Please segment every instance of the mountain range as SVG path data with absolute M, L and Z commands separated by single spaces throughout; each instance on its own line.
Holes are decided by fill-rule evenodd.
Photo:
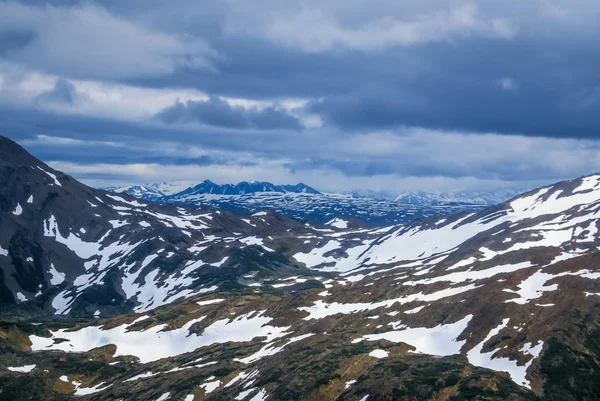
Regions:
M 323 224 L 303 222 L 272 210 L 249 213 L 181 203 L 155 203 L 88 187 L 36 159 L 14 142 L 0 137 L 0 396 L 8 400 L 230 400 L 249 401 L 303 400 L 344 401 L 422 400 L 595 400 L 600 392 L 600 278 L 598 225 L 600 216 L 600 175 L 593 175 L 529 191 L 493 207 L 370 229 L 355 221 L 336 218 Z
M 384 196 L 382 192 L 358 191 L 342 194 L 322 193 L 302 183 L 294 185 L 277 185 L 267 182 L 241 182 L 237 184 L 218 185 L 208 179 L 197 185 L 178 192 L 163 193 L 159 188 L 164 187 L 166 183 L 104 189 L 114 192 L 126 193 L 137 198 L 155 202 L 210 206 L 251 213 L 266 209 L 272 209 L 300 220 L 324 223 L 336 218 L 349 218 L 371 226 L 389 225 L 414 221 L 419 219 L 464 211 L 480 210 L 487 206 L 498 204 L 518 194 L 518 191 L 464 192 L 455 194 L 427 192 L 405 193 L 396 197 Z

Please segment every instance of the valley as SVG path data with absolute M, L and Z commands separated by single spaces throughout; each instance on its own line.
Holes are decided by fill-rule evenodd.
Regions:
M 592 175 L 532 190 L 499 205 L 427 215 L 398 223 L 378 225 L 331 215 L 331 219 L 297 220 L 265 201 L 256 209 L 220 208 L 221 204 L 154 202 L 91 188 L 39 161 L 11 140 L 0 138 L 0 298 L 2 302 L 0 325 L 0 398 L 51 400 L 322 400 L 359 401 L 398 400 L 592 400 L 600 391 L 600 268 L 598 264 L 598 220 L 600 216 L 600 175 Z

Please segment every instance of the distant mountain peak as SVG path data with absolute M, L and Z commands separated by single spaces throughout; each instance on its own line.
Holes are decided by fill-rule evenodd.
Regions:
M 235 184 L 229 184 L 219 185 L 207 179 L 200 183 L 183 191 L 174 195 L 174 197 L 209 194 L 220 195 L 245 195 L 259 193 L 299 193 L 320 194 L 320 192 L 306 184 L 300 183 L 293 185 L 278 185 L 265 181 L 242 181 Z
M 523 189 L 504 189 L 506 190 L 482 191 L 443 192 L 428 192 L 424 191 L 410 192 L 404 192 L 399 194 L 394 201 L 404 204 L 417 205 L 433 205 L 456 204 L 489 205 L 494 205 L 499 204 L 523 192 Z

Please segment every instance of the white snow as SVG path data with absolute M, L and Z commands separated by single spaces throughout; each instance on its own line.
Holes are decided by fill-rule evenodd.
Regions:
M 235 358 L 234 361 L 238 361 L 247 364 L 254 362 L 266 356 L 273 355 L 281 351 L 288 345 L 297 342 L 314 335 L 313 333 L 306 334 L 290 338 L 286 343 L 278 347 L 273 347 L 273 343 L 270 343 L 261 348 L 260 350 L 253 354 L 245 358 Z
M 479 280 L 492 277 L 499 274 L 509 273 L 534 266 L 529 262 L 522 262 L 516 264 L 495 266 L 490 268 L 476 271 L 470 269 L 463 272 L 458 272 L 417 281 L 406 281 L 401 284 L 413 286 L 420 284 L 429 284 L 446 281 L 454 283 L 460 283 L 473 280 Z
M 506 300 L 505 303 L 512 302 L 523 305 L 534 299 L 542 297 L 544 292 L 556 291 L 558 288 L 558 284 L 545 285 L 547 282 L 554 278 L 570 275 L 591 279 L 596 279 L 600 278 L 600 273 L 593 273 L 587 270 L 583 270 L 575 272 L 565 272 L 552 275 L 541 271 L 537 271 L 518 285 L 519 290 L 504 289 L 503 291 L 519 295 L 519 297 L 517 298 Z
M 319 319 L 338 314 L 346 314 L 355 313 L 362 311 L 374 310 L 380 308 L 388 308 L 397 303 L 401 305 L 407 303 L 416 301 L 431 302 L 444 298 L 449 297 L 475 289 L 477 287 L 471 284 L 462 287 L 448 288 L 429 294 L 418 293 L 407 295 L 403 297 L 388 300 L 370 303 L 326 303 L 321 300 L 317 300 L 312 306 L 297 308 L 300 310 L 309 312 L 309 316 L 305 317 L 304 320 Z
M 49 172 L 45 170 L 38 166 L 36 167 L 45 173 L 53 179 L 55 185 L 62 187 L 61 183 L 60 183 L 55 174 Z
M 287 327 L 275 327 L 268 325 L 272 318 L 263 316 L 264 310 L 241 315 L 231 320 L 227 319 L 217 321 L 207 327 L 201 335 L 190 334 L 189 329 L 194 324 L 204 318 L 193 319 L 178 329 L 168 330 L 165 324 L 154 326 L 143 331 L 128 331 L 128 323 L 105 331 L 101 326 L 89 326 L 76 331 L 69 331 L 62 329 L 52 332 L 52 337 L 48 338 L 33 335 L 29 338 L 32 342 L 32 350 L 62 350 L 66 352 L 85 352 L 91 349 L 109 344 L 117 344 L 117 350 L 116 355 L 130 355 L 137 356 L 144 363 L 189 352 L 207 345 L 232 341 L 250 341 L 257 337 L 266 337 L 265 342 L 269 342 L 286 334 Z M 54 338 L 63 338 L 67 340 L 58 344 L 54 344 Z
M 7 249 L 4 249 L 1 245 L 0 247 L 0 256 L 5 256 L 6 258 L 9 254 Z
M 32 204 L 33 202 L 33 195 L 30 195 L 26 202 L 29 204 Z
M 235 400 L 244 400 L 252 393 L 256 391 L 256 388 L 250 388 L 239 393 L 235 398 Z
M 119 196 L 106 194 L 108 195 L 105 195 L 110 198 L 119 202 L 123 203 L 136 207 L 145 207 L 146 205 L 147 204 L 141 203 L 135 200 L 131 201 L 129 201 Z
M 261 389 L 258 393 L 251 398 L 250 401 L 264 401 L 267 399 L 267 395 L 265 390 L 263 389 Z
M 470 257 L 466 259 L 458 262 L 455 264 L 447 268 L 446 270 L 452 270 L 457 268 L 466 266 L 471 264 L 477 261 L 477 258 L 473 257 Z
M 12 212 L 13 214 L 18 216 L 22 214 L 23 210 L 23 209 L 20 204 L 21 203 L 18 203 L 14 211 Z
M 415 314 L 422 310 L 423 308 L 427 306 L 428 305 L 423 305 L 410 310 L 405 311 L 402 313 L 409 314 Z
M 483 367 L 498 371 L 504 371 L 509 373 L 513 381 L 530 389 L 530 382 L 525 378 L 527 370 L 535 358 L 539 356 L 543 346 L 543 342 L 540 342 L 536 347 L 531 347 L 531 343 L 525 344 L 521 351 L 525 354 L 534 356 L 528 362 L 523 365 L 518 365 L 517 360 L 511 360 L 505 357 L 493 357 L 498 349 L 485 353 L 482 352 L 483 346 L 493 337 L 500 333 L 508 325 L 510 318 L 505 318 L 501 324 L 491 330 L 483 341 L 476 346 L 467 353 L 468 360 L 474 365 Z
M 77 382 L 73 382 L 76 386 L 75 392 L 75 396 L 82 396 L 97 393 L 105 390 L 109 388 L 112 385 L 110 385 L 103 387 L 105 384 L 104 382 L 100 383 L 95 386 L 87 388 L 81 387 L 80 386 L 81 384 Z
M 221 381 L 217 379 L 217 380 L 206 382 L 199 386 L 204 389 L 206 395 L 210 393 L 221 386 Z M 214 378 L 214 377 L 215 376 L 211 377 Z
M 385 351 L 380 349 L 376 349 L 376 350 L 371 351 L 368 355 L 375 358 L 380 359 L 388 357 L 389 353 Z
M 297 253 L 292 256 L 297 261 L 304 264 L 310 268 L 326 263 L 335 262 L 336 260 L 333 256 L 325 257 L 324 254 L 337 249 L 341 246 L 340 242 L 334 240 L 330 240 L 323 246 L 319 248 L 315 248 L 307 253 Z
M 425 328 L 421 327 L 415 328 L 406 328 L 403 330 L 392 331 L 383 333 L 366 335 L 360 338 L 353 340 L 354 343 L 362 341 L 377 341 L 383 339 L 394 342 L 403 342 L 416 347 L 417 352 L 434 355 L 443 356 L 458 354 L 465 341 L 458 341 L 457 338 L 466 328 L 473 315 L 467 315 L 466 317 L 452 324 L 440 325 L 430 328 Z
M 58 271 L 56 269 L 53 263 L 51 263 L 50 266 L 49 274 L 51 275 L 50 282 L 53 285 L 58 285 L 65 281 L 65 274 Z
M 255 236 L 249 236 L 251 237 L 241 238 L 239 241 L 243 243 L 248 246 L 252 245 L 256 245 L 260 246 L 266 250 L 270 252 L 275 252 L 274 250 L 264 245 L 263 241 L 264 240 L 260 238 Z
M 168 393 L 165 393 L 159 397 L 156 401 L 165 401 L 169 398 L 170 394 L 170 392 L 166 392 Z
M 196 303 L 201 306 L 213 304 L 222 302 L 225 299 L 209 299 L 211 300 L 197 301 Z
M 124 226 L 128 224 L 128 222 L 124 220 L 123 221 L 117 220 L 109 220 L 109 222 L 113 227 L 114 228 L 118 228 Z
M 355 383 L 356 383 L 356 380 L 350 380 L 346 382 L 344 389 L 348 389 L 349 388 Z
M 226 256 L 224 258 L 219 261 L 213 263 L 209 263 L 211 266 L 216 267 L 221 267 L 229 258 L 230 257 Z
M 31 365 L 26 365 L 18 367 L 7 367 L 8 370 L 15 372 L 24 373 L 28 373 L 32 371 L 36 366 L 37 365 L 33 364 Z
M 347 229 L 348 227 L 348 222 L 344 220 L 337 218 L 335 218 L 324 224 L 340 229 Z

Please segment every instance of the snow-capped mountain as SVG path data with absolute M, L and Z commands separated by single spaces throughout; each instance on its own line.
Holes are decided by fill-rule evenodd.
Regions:
M 92 189 L 38 161 L 14 143 L 0 137 L 0 294 L 4 319 L 0 318 L 0 394 L 8 399 L 179 400 L 324 400 L 328 401 L 389 400 L 593 400 L 600 392 L 600 267 L 598 261 L 600 210 L 600 175 L 594 175 L 533 190 L 485 210 L 369 229 L 338 217 L 323 224 L 304 224 L 269 210 L 247 214 L 188 206 L 153 204 L 128 196 Z M 48 319 L 54 313 L 69 319 Z
M 123 193 L 133 196 L 140 199 L 152 201 L 157 201 L 163 198 L 182 191 L 186 187 L 181 184 L 176 184 L 164 182 L 159 183 L 147 184 L 139 184 L 121 187 L 106 187 L 104 189 L 110 192 Z
M 288 193 L 301 194 L 319 194 L 318 191 L 302 183 L 294 185 L 276 185 L 269 182 L 260 182 L 256 181 L 248 182 L 240 182 L 236 184 L 232 184 L 218 185 L 208 179 L 195 186 L 188 188 L 171 196 L 175 199 L 185 197 L 201 195 L 247 195 L 261 193 L 277 193 L 284 194 Z

